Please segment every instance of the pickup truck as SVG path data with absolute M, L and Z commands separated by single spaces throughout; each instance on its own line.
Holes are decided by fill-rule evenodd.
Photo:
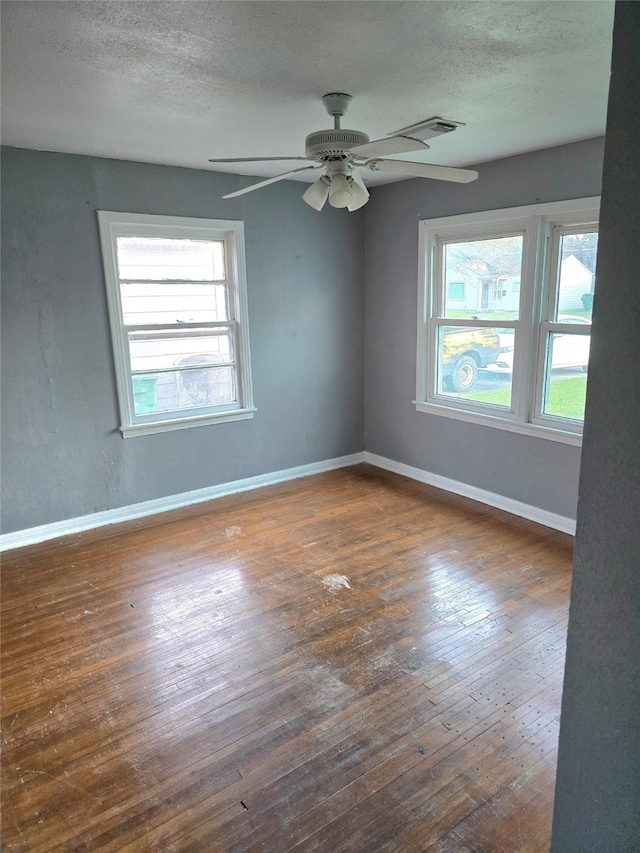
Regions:
M 452 327 L 444 327 L 441 355 L 441 363 L 442 377 L 445 388 L 456 393 L 463 393 L 472 389 L 477 380 L 478 370 L 496 362 L 499 358 L 501 350 L 499 336 L 496 330 L 488 328 Z

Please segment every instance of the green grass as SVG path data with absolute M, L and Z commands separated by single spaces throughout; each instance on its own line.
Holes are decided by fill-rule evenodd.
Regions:
M 546 410 L 546 414 L 561 417 L 576 419 L 584 419 L 587 375 L 579 377 L 552 381 Z M 511 393 L 509 388 L 471 394 L 470 398 L 477 401 L 491 403 L 508 407 L 510 403 L 510 397 Z

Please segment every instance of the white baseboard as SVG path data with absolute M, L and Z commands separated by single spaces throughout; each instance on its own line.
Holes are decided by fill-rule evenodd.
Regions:
M 0 551 L 5 551 L 109 525 L 137 519 L 212 500 L 233 494 L 358 464 L 365 461 L 365 453 L 361 452 L 234 481 L 183 493 L 69 519 L 0 535 Z
M 575 520 L 445 477 L 368 452 L 363 452 L 291 468 L 126 506 L 0 535 L 0 552 L 46 541 L 92 529 L 137 519 L 193 505 L 229 495 L 354 465 L 364 462 L 430 485 L 486 504 L 571 535 L 575 535 Z
M 370 464 L 427 484 L 480 502 L 571 535 L 575 536 L 576 523 L 574 519 L 556 514 L 537 507 L 442 476 L 368 452 L 364 453 L 364 461 Z

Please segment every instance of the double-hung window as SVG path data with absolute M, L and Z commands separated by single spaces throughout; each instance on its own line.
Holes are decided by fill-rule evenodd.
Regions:
M 422 221 L 420 225 L 420 263 L 416 405 L 419 410 L 577 444 L 581 441 L 587 378 L 598 231 L 599 198 L 579 200 Z
M 253 417 L 249 352 L 247 301 L 245 276 L 243 223 L 237 222 L 98 211 L 123 435 L 130 436 Z

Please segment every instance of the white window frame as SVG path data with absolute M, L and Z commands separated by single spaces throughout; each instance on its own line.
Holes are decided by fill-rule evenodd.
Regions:
M 597 230 L 600 201 L 598 197 L 512 208 L 419 221 L 419 264 L 416 398 L 413 402 L 419 411 L 581 446 L 583 421 L 553 417 L 542 412 L 545 375 L 545 359 L 547 335 L 554 332 L 589 335 L 591 326 L 552 322 L 555 314 L 559 237 L 564 233 L 575 233 L 577 229 Z M 444 277 L 441 270 L 442 246 L 446 241 L 511 236 L 523 234 L 522 274 L 520 281 L 519 320 L 445 319 L 442 307 Z M 512 328 L 516 331 L 510 409 L 437 393 L 436 354 L 438 327 L 451 325 L 478 328 Z
M 110 211 L 98 211 L 98 216 L 121 421 L 120 430 L 126 438 L 217 423 L 221 423 L 252 418 L 254 413 L 250 361 L 248 314 L 243 222 L 157 215 L 135 214 Z M 211 406 L 197 413 L 192 410 L 174 410 L 166 412 L 135 413 L 131 368 L 127 333 L 135 328 L 124 323 L 117 258 L 117 237 L 158 237 L 223 241 L 225 246 L 226 278 L 230 318 L 219 322 L 194 323 L 198 328 L 231 327 L 234 341 L 234 348 L 238 401 L 232 404 Z M 150 324 L 143 328 L 152 331 L 175 327 L 161 324 Z M 181 329 L 188 328 L 190 324 L 180 324 Z

